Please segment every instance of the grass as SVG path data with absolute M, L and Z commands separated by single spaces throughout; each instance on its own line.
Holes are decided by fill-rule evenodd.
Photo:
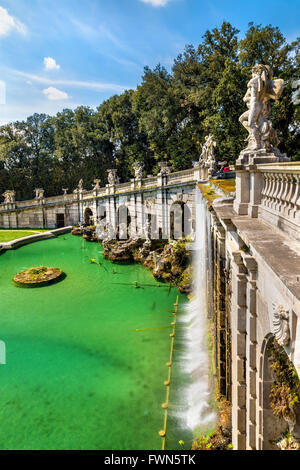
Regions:
M 221 197 L 222 196 L 218 195 L 210 185 L 206 183 L 199 183 L 198 186 L 204 197 L 210 204 L 216 199 Z
M 236 180 L 234 179 L 221 179 L 217 180 L 212 179 L 213 184 L 217 186 L 223 190 L 225 194 L 229 194 L 230 193 L 235 192 L 236 188 Z
M 43 232 L 48 231 L 44 229 L 42 230 L 11 230 L 5 229 L 7 230 L 0 230 L 0 243 L 10 242 L 10 241 L 14 240 L 28 236 L 37 234 Z

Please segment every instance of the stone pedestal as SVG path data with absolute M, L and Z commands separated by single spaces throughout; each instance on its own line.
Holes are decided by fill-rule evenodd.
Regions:
M 240 156 L 235 165 L 236 177 L 236 197 L 234 203 L 234 209 L 237 214 L 242 215 L 248 215 L 254 218 L 258 217 L 258 208 L 261 202 L 261 197 L 263 189 L 263 175 L 258 171 L 257 166 L 259 164 L 272 164 L 280 162 L 287 162 L 291 160 L 285 155 L 281 154 L 278 149 L 274 149 L 274 152 L 267 153 L 263 148 L 262 150 L 252 151 L 243 151 Z
M 134 178 L 130 180 L 131 182 L 131 190 L 140 189 L 141 189 L 142 185 L 142 179 L 140 178 Z
M 115 193 L 115 186 L 117 185 L 113 184 L 107 184 L 106 187 L 106 195 L 116 194 Z

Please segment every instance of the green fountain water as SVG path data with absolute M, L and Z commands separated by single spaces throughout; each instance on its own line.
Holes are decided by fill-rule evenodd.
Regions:
M 178 291 L 154 280 L 150 272 L 140 265 L 114 265 L 102 258 L 100 245 L 88 243 L 77 237 L 67 235 L 26 246 L 14 251 L 5 252 L 0 258 L 0 339 L 6 343 L 8 364 L 0 366 L 0 449 L 161 449 L 161 438 L 157 435 L 163 424 L 163 410 L 160 405 L 165 401 L 166 390 L 163 384 L 167 377 L 166 363 L 169 357 L 172 310 Z M 66 279 L 55 285 L 34 289 L 24 289 L 16 287 L 12 284 L 13 275 L 22 270 L 41 265 L 59 267 L 67 274 Z M 185 303 L 185 296 L 179 294 L 179 303 Z M 133 288 L 135 281 L 146 287 Z M 100 261 L 101 265 L 90 263 L 92 258 Z

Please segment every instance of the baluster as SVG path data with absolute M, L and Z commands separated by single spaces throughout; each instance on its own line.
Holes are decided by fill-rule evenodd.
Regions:
M 279 212 L 284 213 L 285 213 L 287 206 L 287 197 L 290 187 L 290 179 L 288 174 L 283 174 L 283 178 L 284 184 L 283 190 L 281 194 L 281 197 L 279 209 L 280 209 Z
M 289 180 L 289 190 L 287 194 L 286 201 L 287 203 L 285 211 L 288 217 L 292 209 L 292 206 L 291 201 L 293 197 L 295 189 L 295 184 L 296 180 L 293 174 L 289 174 L 288 176 Z
M 267 199 L 268 195 L 268 190 L 270 183 L 270 181 L 268 173 L 265 173 L 263 174 L 264 178 L 264 184 L 262 192 L 262 196 L 261 203 L 262 206 L 266 206 Z
M 292 207 L 290 216 L 293 218 L 295 218 L 296 213 L 297 209 L 297 201 L 299 197 L 300 199 L 300 175 L 296 173 L 295 178 L 295 189 L 293 197 L 291 201 L 291 205 Z
M 280 177 L 281 176 L 277 173 L 275 173 L 274 176 L 275 182 L 273 191 L 272 196 L 272 201 L 271 208 L 274 210 L 276 210 L 278 195 L 280 194 L 282 187 Z
M 286 176 L 282 174 L 278 174 L 278 181 L 279 181 L 278 185 L 278 189 L 276 197 L 276 203 L 274 208 L 276 212 L 282 212 L 282 208 L 283 202 L 282 198 L 285 191 L 287 182 L 286 181 Z
M 273 196 L 275 192 L 276 184 L 276 179 L 275 174 L 270 174 L 271 184 L 270 192 L 269 194 L 269 198 L 268 207 L 271 208 L 272 208 L 273 202 Z

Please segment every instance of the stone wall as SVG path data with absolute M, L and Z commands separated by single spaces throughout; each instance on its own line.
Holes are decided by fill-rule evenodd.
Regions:
M 235 449 L 277 449 L 276 441 L 288 427 L 288 423 L 273 416 L 270 406 L 269 392 L 273 379 L 270 371 L 267 344 L 275 336 L 279 341 L 286 337 L 283 347 L 300 376 L 300 286 L 300 232 L 298 228 L 299 212 L 299 190 L 296 177 L 300 171 L 300 164 L 292 165 L 295 175 L 290 175 L 291 167 L 285 163 L 276 163 L 274 170 L 273 190 L 271 185 L 272 177 L 272 165 L 259 166 L 241 170 L 238 175 L 237 196 L 235 200 L 216 200 L 211 207 L 211 222 L 214 242 L 215 276 L 214 310 L 216 321 L 218 379 L 219 389 L 228 399 L 228 390 L 231 386 L 233 437 L 233 445 Z M 230 375 L 225 372 L 228 358 L 228 334 L 231 339 L 231 384 Z M 279 175 L 286 179 L 281 191 L 278 185 Z M 296 422 L 295 433 L 300 436 L 300 421 Z M 273 206 L 265 206 L 272 196 Z M 265 214 L 272 214 L 271 218 Z

